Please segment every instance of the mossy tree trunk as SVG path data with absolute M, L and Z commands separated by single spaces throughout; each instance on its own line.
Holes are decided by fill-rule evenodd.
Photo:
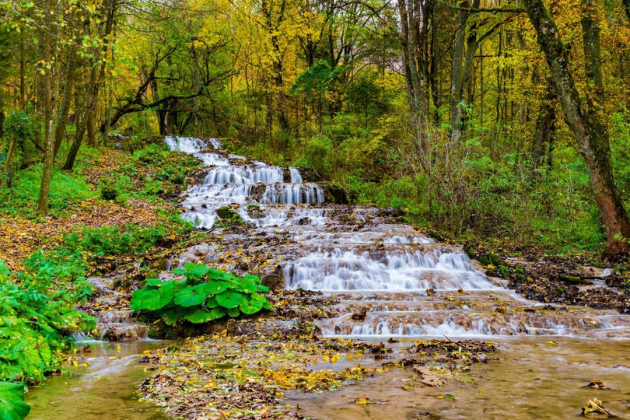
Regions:
M 617 258 L 628 253 L 628 245 L 622 238 L 630 238 L 630 223 L 614 181 L 611 162 L 611 154 L 608 131 L 597 113 L 590 97 L 584 102 L 576 88 L 574 79 L 569 64 L 569 55 L 553 19 L 541 0 L 524 0 L 526 11 L 536 31 L 539 45 L 543 51 L 552 74 L 552 80 L 565 116 L 565 120 L 576 138 L 578 147 L 589 169 L 591 186 L 604 223 L 607 236 L 606 257 Z

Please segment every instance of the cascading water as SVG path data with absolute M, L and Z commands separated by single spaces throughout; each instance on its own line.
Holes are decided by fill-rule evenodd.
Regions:
M 290 167 L 289 169 L 290 173 L 291 183 L 301 183 L 304 181 L 303 180 L 300 173 L 296 168 Z
M 313 253 L 287 266 L 285 270 L 288 288 L 327 291 L 413 291 L 425 293 L 426 289 L 441 290 L 456 290 L 463 288 L 474 290 L 489 290 L 497 288 L 482 275 L 472 269 L 469 258 L 462 252 L 450 253 L 423 253 L 419 251 L 403 253 L 386 252 L 382 261 L 372 258 L 367 251 L 361 254 L 350 251 L 344 252 L 338 248 L 330 252 L 319 252 Z
M 318 323 L 324 335 L 353 337 L 424 336 L 446 336 L 450 337 L 581 334 L 584 330 L 607 326 L 611 331 L 629 323 L 624 320 L 612 322 L 586 318 L 579 314 L 560 314 L 524 307 L 531 303 L 514 295 L 476 270 L 467 255 L 457 248 L 439 244 L 405 225 L 374 222 L 379 214 L 356 207 L 349 213 L 335 215 L 333 209 L 348 207 L 320 206 L 324 201 L 324 190 L 317 184 L 304 182 L 299 170 L 293 167 L 285 169 L 247 160 L 234 155 L 225 156 L 219 141 L 211 140 L 212 152 L 206 142 L 189 138 L 166 138 L 170 148 L 194 155 L 210 167 L 202 184 L 191 187 L 186 194 L 183 217 L 203 228 L 211 228 L 218 219 L 216 211 L 221 206 L 232 205 L 243 219 L 262 231 L 264 235 L 275 233 L 267 227 L 276 226 L 295 230 L 294 240 L 303 245 L 298 257 L 284 264 L 283 271 L 287 288 L 313 290 L 339 296 L 338 317 L 322 320 Z M 363 227 L 344 227 L 349 219 L 357 220 Z M 256 217 L 249 213 L 252 205 L 257 211 Z
M 290 220 L 288 205 L 310 205 L 324 203 L 324 192 L 321 186 L 311 183 L 304 183 L 297 168 L 289 168 L 290 183 L 284 183 L 284 168 L 268 166 L 261 162 L 246 163 L 243 158 L 233 155 L 226 158 L 218 153 L 207 152 L 207 143 L 202 140 L 178 137 L 166 137 L 166 143 L 171 150 L 185 152 L 200 159 L 210 168 L 202 184 L 191 187 L 188 191 L 183 205 L 186 210 L 182 216 L 200 228 L 210 229 L 219 218 L 216 211 L 221 207 L 229 205 L 239 205 L 238 212 L 242 219 L 256 226 L 286 225 L 306 220 L 310 223 L 322 224 L 321 210 L 298 210 Z M 248 213 L 247 205 L 256 205 L 265 215 L 261 217 L 253 217 Z M 222 146 L 218 140 L 211 139 L 210 143 L 215 151 L 222 151 Z M 275 206 L 279 205 L 283 208 L 268 208 L 269 205 Z M 231 159 L 239 164 L 229 163 Z

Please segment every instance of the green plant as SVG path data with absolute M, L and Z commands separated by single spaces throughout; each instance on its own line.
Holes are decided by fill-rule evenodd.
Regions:
M 165 229 L 153 227 L 147 227 L 135 225 L 127 225 L 123 231 L 119 226 L 95 228 L 83 228 L 82 230 L 73 232 L 66 236 L 64 243 L 66 249 L 70 249 L 79 252 L 86 252 L 99 256 L 109 256 L 125 254 L 139 254 L 148 250 L 166 237 L 166 233 Z
M 72 213 L 74 209 L 79 203 L 95 197 L 97 193 L 92 190 L 92 186 L 87 182 L 85 177 L 77 174 L 71 174 L 55 169 L 53 173 L 50 187 L 49 208 L 50 215 L 56 218 L 66 216 Z M 0 212 L 14 216 L 26 216 L 30 217 L 34 215 L 32 210 L 38 199 L 41 178 L 42 164 L 37 164 L 19 172 L 13 184 L 13 188 L 0 188 Z
M 110 183 L 104 183 L 106 184 L 102 185 L 100 190 L 101 198 L 105 200 L 114 200 L 118 197 L 118 192 L 115 186 Z
M 19 383 L 4 382 L 0 382 L 0 420 L 22 420 L 30 413 L 30 406 L 23 402 L 24 396 L 24 385 Z
M 241 277 L 199 264 L 187 263 L 185 267 L 174 270 L 173 273 L 183 275 L 186 279 L 182 281 L 176 280 L 162 281 L 158 279 L 148 279 L 145 287 L 134 292 L 131 303 L 131 309 L 135 311 L 145 311 L 158 315 L 168 326 L 174 326 L 181 319 L 197 324 L 216 320 L 226 316 L 235 317 L 254 314 L 263 309 L 271 309 L 270 303 L 260 292 L 269 292 L 268 287 L 262 285 L 259 277 L 251 275 L 245 275 Z
M 71 346 L 72 342 L 71 333 L 94 329 L 95 319 L 76 310 L 74 306 L 77 302 L 83 301 L 87 295 L 85 278 L 71 280 L 64 270 L 59 270 L 48 264 L 39 265 L 36 271 L 26 270 L 15 275 L 10 272 L 4 263 L 0 261 L 0 380 L 25 382 L 29 380 L 43 380 L 45 373 L 57 368 L 62 363 L 62 351 Z

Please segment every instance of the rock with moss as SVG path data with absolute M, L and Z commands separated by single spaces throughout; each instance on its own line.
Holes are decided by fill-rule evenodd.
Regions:
M 223 206 L 216 210 L 217 215 L 221 218 L 221 224 L 229 226 L 243 226 L 248 224 L 244 221 L 241 216 L 237 213 L 235 209 L 229 206 Z
M 336 204 L 349 204 L 348 196 L 347 195 L 345 189 L 341 186 L 337 184 L 329 184 L 324 187 L 326 200 Z
M 260 208 L 260 206 L 253 204 L 249 204 L 247 207 L 248 216 L 254 219 L 260 219 L 265 217 L 265 213 L 263 209 Z

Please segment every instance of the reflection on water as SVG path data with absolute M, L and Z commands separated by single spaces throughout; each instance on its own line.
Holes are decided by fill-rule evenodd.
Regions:
M 140 381 L 150 373 L 144 371 L 145 365 L 138 363 L 139 355 L 145 350 L 162 346 L 166 343 L 152 340 L 122 343 L 94 343 L 91 353 L 84 354 L 88 367 L 81 367 L 82 359 L 71 375 L 51 377 L 45 385 L 31 388 L 25 400 L 32 406 L 28 420 L 66 420 L 70 419 L 91 420 L 166 420 L 168 416 L 149 403 L 139 402 L 136 388 Z
M 349 420 L 376 419 L 382 420 L 443 418 L 450 419 L 581 419 L 581 408 L 589 399 L 596 398 L 604 401 L 605 406 L 623 418 L 630 418 L 630 341 L 602 340 L 582 340 L 566 338 L 528 338 L 500 340 L 499 361 L 473 367 L 472 372 L 477 377 L 470 383 L 452 381 L 442 388 L 420 387 L 402 388 L 413 374 L 408 370 L 396 369 L 352 387 L 348 387 L 339 391 L 320 394 L 292 393 L 286 402 L 293 405 L 300 404 L 302 415 L 321 419 Z M 387 403 L 383 405 L 356 405 L 351 402 L 360 395 Z M 585 387 L 592 379 L 601 379 L 610 389 L 598 390 Z M 457 401 L 447 401 L 436 397 L 447 393 L 455 396 Z

